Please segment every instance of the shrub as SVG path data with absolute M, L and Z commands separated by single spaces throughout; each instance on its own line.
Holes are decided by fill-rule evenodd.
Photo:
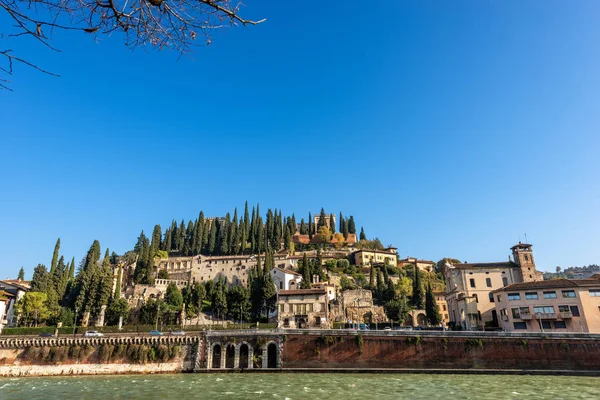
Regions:
M 363 336 L 359 334 L 359 335 L 356 336 L 356 342 L 359 350 L 359 354 L 362 354 L 363 350 L 363 345 L 364 343 Z
M 168 347 L 164 345 L 159 345 L 156 350 L 156 352 L 157 358 L 159 362 L 165 362 L 169 361 L 170 356 L 170 352 L 169 347 Z
M 99 347 L 98 352 L 98 359 L 100 363 L 108 363 L 110 360 L 112 356 L 114 350 L 114 346 L 110 344 L 106 343 L 104 343 Z
M 421 340 L 420 336 L 416 336 L 414 337 L 407 337 L 406 342 L 409 345 L 415 345 L 415 346 L 419 345 Z
M 483 341 L 482 339 L 470 338 L 465 341 L 465 345 L 467 348 L 467 350 L 469 350 L 473 348 L 477 348 L 482 349 L 483 347 Z
M 80 358 L 79 357 L 81 351 L 81 347 L 77 345 L 71 345 L 69 348 L 68 354 L 70 359 L 76 360 Z
M 69 347 L 63 346 L 58 346 L 60 347 L 56 347 L 52 348 L 51 353 L 51 360 L 53 363 L 57 363 L 65 361 L 68 357 Z

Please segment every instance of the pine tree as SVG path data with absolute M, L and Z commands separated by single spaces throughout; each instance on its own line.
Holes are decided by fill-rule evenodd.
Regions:
M 423 290 L 420 278 L 420 274 L 418 269 L 415 265 L 415 272 L 413 282 L 413 291 L 411 301 L 412 305 L 417 309 L 423 309 L 424 306 L 423 301 Z
M 442 319 L 432 289 L 430 282 L 427 287 L 425 299 L 425 310 L 427 319 L 430 325 L 434 326 L 438 326 Z
M 50 269 L 50 274 L 53 274 L 54 271 L 57 266 L 58 259 L 59 255 L 60 243 L 60 238 L 58 238 L 56 243 L 55 246 Z
M 361 228 L 359 240 L 365 240 L 367 239 L 363 228 L 362 226 Z
M 355 223 L 353 217 L 354 216 L 350 216 L 348 222 L 348 233 L 351 234 L 356 234 L 356 230 Z
M 25 268 L 21 267 L 18 274 L 17 280 L 21 281 L 25 280 L 25 274 L 24 269 Z
M 50 286 L 50 276 L 45 265 L 39 263 L 34 269 L 33 275 L 31 283 L 31 292 L 41 292 L 46 293 Z

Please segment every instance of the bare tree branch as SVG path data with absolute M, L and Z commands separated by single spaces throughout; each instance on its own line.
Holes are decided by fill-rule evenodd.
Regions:
M 141 46 L 162 50 L 167 48 L 173 49 L 182 55 L 188 53 L 192 47 L 200 45 L 197 41 L 198 37 L 203 37 L 206 45 L 211 43 L 211 31 L 229 26 L 244 25 L 255 25 L 263 23 L 267 19 L 253 20 L 242 18 L 239 12 L 242 3 L 238 0 L 0 0 L 0 13 L 5 11 L 15 23 L 10 32 L 0 32 L 0 40 L 5 33 L 6 38 L 14 40 L 30 36 L 44 46 L 54 51 L 60 51 L 50 44 L 54 29 L 80 31 L 88 34 L 103 35 L 121 31 L 125 40 L 125 45 L 133 49 Z M 7 89 L 8 80 L 3 78 L 1 74 L 13 75 L 13 60 L 53 76 L 59 76 L 39 67 L 35 64 L 13 55 L 12 44 L 10 50 L 0 50 L 0 54 L 5 57 L 6 63 L 4 67 L 0 67 L 0 88 Z

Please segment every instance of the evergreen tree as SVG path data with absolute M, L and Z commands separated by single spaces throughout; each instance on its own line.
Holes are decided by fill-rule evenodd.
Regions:
M 118 275 L 115 288 L 115 292 L 113 298 L 116 299 L 120 299 L 121 297 L 122 276 L 122 272 L 123 272 L 121 267 L 119 267 L 118 270 Z
M 338 224 L 339 228 L 339 232 L 343 234 L 344 234 L 344 219 L 341 211 L 340 211 Z M 343 238 L 347 239 L 347 237 L 345 237 Z
M 321 208 L 319 219 L 317 226 L 317 232 L 319 228 L 323 226 L 327 226 L 326 215 L 324 211 L 324 208 Z
M 74 258 L 73 256 L 69 269 L 69 279 L 70 281 L 74 280 L 75 276 L 75 263 Z
M 31 283 L 31 292 L 40 292 L 47 293 L 50 286 L 50 276 L 45 265 L 39 263 L 34 269 L 33 275 Z
M 216 219 L 213 219 L 211 222 L 209 235 L 207 247 L 207 253 L 211 255 L 215 254 L 216 247 L 217 241 L 217 228 L 218 223 Z
M 60 243 L 60 238 L 58 238 L 56 243 L 55 246 L 51 264 L 50 273 L 51 274 L 53 274 L 54 271 L 57 266 L 58 259 L 59 255 Z
M 224 255 L 229 254 L 229 232 L 230 218 L 231 218 L 228 212 L 225 219 L 222 224 L 219 222 L 218 229 L 218 236 L 219 250 L 219 254 Z
M 151 241 L 151 254 L 153 257 L 160 248 L 161 244 L 162 233 L 162 230 L 160 225 L 155 225 L 154 229 L 153 230 Z
M 353 217 L 354 216 L 350 216 L 348 222 L 348 233 L 351 234 L 356 234 L 356 230 L 355 223 Z
M 265 315 L 268 317 L 270 313 L 274 312 L 276 308 L 277 291 L 271 275 L 267 269 L 267 263 L 265 263 L 265 269 L 263 273 L 262 292 L 263 308 Z
M 330 224 L 330 230 L 332 234 L 336 232 L 336 226 L 335 221 L 334 214 L 331 214 L 330 217 L 330 221 L 329 226 Z
M 344 219 L 343 227 L 342 225 L 340 225 L 340 229 L 341 229 L 345 240 L 347 240 L 349 235 L 349 227 L 348 220 Z
M 165 295 L 165 302 L 175 310 L 181 311 L 183 303 L 183 297 L 181 292 L 174 283 L 171 282 L 167 287 Z
M 237 213 L 237 208 L 234 209 L 234 214 L 230 225 L 228 238 L 229 237 L 229 254 L 233 255 L 236 254 L 237 244 L 237 232 L 238 228 L 237 221 L 238 218 Z
M 299 233 L 303 235 L 306 235 L 308 233 L 308 229 L 305 222 L 303 218 L 302 217 L 301 221 Z
M 290 232 L 292 236 L 296 233 L 297 229 L 295 214 L 293 213 L 291 218 L 290 225 Z
M 244 217 L 243 216 L 244 232 L 243 240 L 244 244 L 243 249 L 245 249 L 245 244 L 246 242 L 247 244 L 250 231 L 250 224 L 248 207 L 248 203 L 246 200 L 245 204 Z
M 61 256 L 53 272 L 51 277 L 53 285 L 57 295 L 58 300 L 62 300 L 63 297 L 67 288 L 69 271 L 68 270 L 64 263 L 64 256 Z
M 25 268 L 21 267 L 18 274 L 17 280 L 23 281 L 24 279 L 25 281 L 25 274 L 24 269 Z
M 367 239 L 363 228 L 362 226 L 361 228 L 359 240 L 365 240 Z
M 290 229 L 288 224 L 286 224 L 284 228 L 283 239 L 284 249 L 288 251 L 289 251 L 292 243 L 292 237 L 290 233 Z
M 302 264 L 300 273 L 302 274 L 302 281 L 300 287 L 303 289 L 309 289 L 313 286 L 311 284 L 312 282 L 311 269 L 306 252 L 303 255 Z
M 226 284 L 220 278 L 215 289 L 215 294 L 213 298 L 212 305 L 213 311 L 217 318 L 224 318 L 227 313 L 227 302 L 225 286 Z
M 423 309 L 424 306 L 423 301 L 423 290 L 420 278 L 420 274 L 418 268 L 415 267 L 415 272 L 413 282 L 413 291 L 411 301 L 412 305 L 417 309 Z
M 425 299 L 425 310 L 427 319 L 430 325 L 434 326 L 438 326 L 441 321 L 441 317 L 430 283 L 429 283 L 427 287 Z
M 308 232 L 309 238 L 311 241 L 313 236 L 314 230 L 313 222 L 311 213 L 309 212 Z
M 232 288 L 227 294 L 227 298 L 228 314 L 231 319 L 241 321 L 250 319 L 250 314 L 252 307 L 250 299 L 251 295 L 250 291 L 247 287 L 238 285 Z
M 176 250 L 180 252 L 184 252 L 184 248 L 186 233 L 186 227 L 183 218 L 177 231 Z
M 369 285 L 370 288 L 373 289 L 375 288 L 375 267 L 371 266 L 370 270 Z

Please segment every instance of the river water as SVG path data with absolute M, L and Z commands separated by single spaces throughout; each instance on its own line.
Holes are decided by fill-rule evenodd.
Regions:
M 190 374 L 30 378 L 0 378 L 0 400 L 41 399 L 127 399 L 131 400 L 170 399 L 184 400 L 197 399 L 341 399 L 445 399 L 449 400 L 466 399 L 600 399 L 600 378 L 588 377 L 483 375 L 387 374 L 274 373 L 270 374 Z

